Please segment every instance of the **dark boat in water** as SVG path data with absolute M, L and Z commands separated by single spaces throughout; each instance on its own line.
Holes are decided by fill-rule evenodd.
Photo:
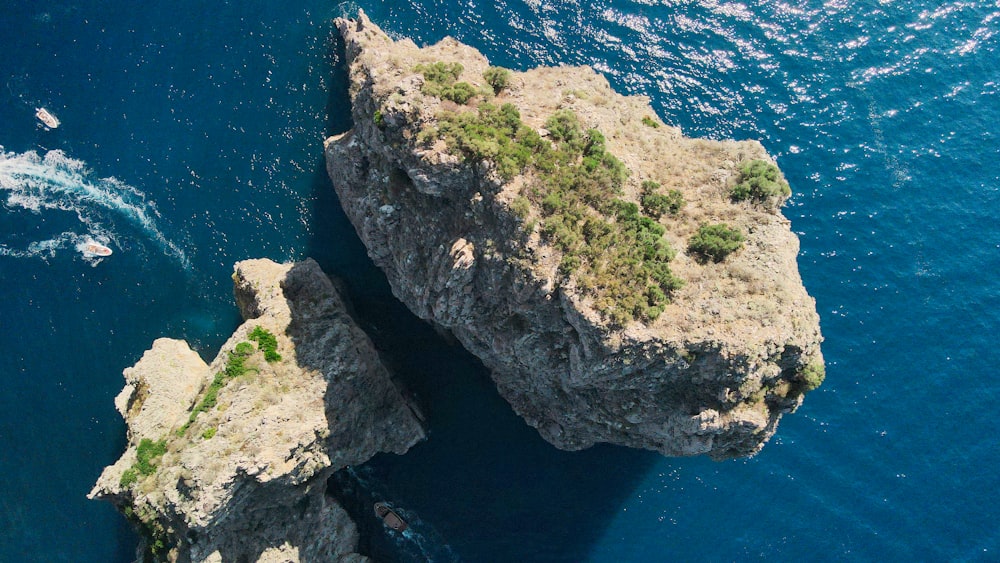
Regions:
M 378 502 L 374 504 L 375 515 L 382 519 L 385 525 L 398 532 L 401 532 L 407 529 L 408 525 L 401 517 L 384 503 Z

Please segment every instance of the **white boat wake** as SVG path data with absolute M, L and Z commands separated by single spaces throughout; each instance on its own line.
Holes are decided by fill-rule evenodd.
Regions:
M 5 152 L 0 145 L 0 189 L 5 195 L 4 206 L 11 210 L 25 210 L 38 214 L 48 210 L 60 210 L 75 214 L 85 232 L 81 233 L 67 231 L 48 239 L 32 242 L 22 249 L 12 248 L 0 241 L 0 256 L 23 257 L 54 257 L 60 249 L 70 248 L 83 253 L 89 243 L 96 242 L 104 246 L 115 239 L 114 222 L 117 217 L 123 218 L 142 231 L 160 246 L 165 253 L 179 262 L 185 270 L 190 268 L 190 263 L 183 250 L 167 238 L 159 228 L 156 221 L 160 216 L 153 202 L 149 201 L 143 192 L 112 177 L 93 179 L 82 161 L 67 157 L 62 151 L 54 150 L 41 155 L 33 151 L 22 153 Z

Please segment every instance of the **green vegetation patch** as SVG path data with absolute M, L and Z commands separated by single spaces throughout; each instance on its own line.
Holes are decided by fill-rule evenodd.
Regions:
M 511 204 L 511 209 L 521 220 L 525 219 L 530 215 L 531 207 L 530 201 L 525 196 L 518 196 Z
M 548 119 L 545 126 L 555 144 L 554 149 L 534 166 L 540 172 L 526 194 L 538 205 L 542 216 L 541 235 L 564 253 L 558 271 L 567 278 L 575 277 L 578 287 L 593 296 L 596 309 L 619 326 L 637 319 L 645 321 L 654 320 L 663 312 L 669 293 L 682 285 L 682 281 L 671 273 L 668 264 L 675 254 L 663 236 L 665 229 L 651 218 L 640 214 L 638 205 L 618 199 L 629 172 L 619 160 L 606 150 L 604 134 L 595 129 L 584 130 L 572 110 L 559 110 Z
M 494 94 L 498 95 L 503 90 L 509 86 L 511 74 L 509 70 L 501 67 L 491 66 L 484 71 L 483 76 L 486 81 L 493 89 Z
M 742 248 L 744 239 L 741 233 L 725 224 L 704 224 L 700 226 L 698 231 L 689 241 L 688 250 L 706 261 L 710 259 L 716 262 L 720 262 L 733 252 Z
M 439 128 L 422 132 L 422 139 L 443 138 L 452 152 L 462 154 L 467 158 L 478 161 L 487 160 L 494 162 L 501 176 L 508 180 L 522 172 L 530 165 L 546 157 L 551 151 L 550 145 L 533 130 L 522 123 L 517 108 L 509 103 L 498 106 L 488 103 L 481 103 L 476 112 L 442 112 L 439 116 Z
M 660 193 L 661 184 L 649 180 L 642 182 L 642 188 L 641 201 L 643 212 L 652 217 L 658 219 L 665 214 L 676 215 L 684 205 L 685 201 L 681 193 L 677 190 L 669 190 L 666 194 Z
M 157 461 L 166 451 L 166 443 L 165 439 L 161 439 L 155 442 L 148 438 L 142 438 L 137 448 L 137 460 L 133 467 L 141 474 L 145 476 L 151 475 L 156 471 Z
M 124 488 L 129 487 L 137 481 L 139 476 L 149 476 L 156 472 L 159 460 L 166 451 L 166 440 L 162 439 L 155 441 L 148 438 L 142 438 L 137 447 L 137 460 L 132 466 L 124 471 L 120 480 L 120 485 Z
M 661 125 L 649 116 L 643 116 L 641 121 L 643 125 L 653 128 L 657 128 Z
M 777 166 L 764 160 L 756 159 L 742 164 L 740 168 L 740 181 L 731 189 L 731 198 L 735 201 L 749 200 L 759 202 L 770 208 L 777 208 L 791 193 L 789 185 L 783 178 Z
M 622 325 L 637 319 L 645 321 L 655 320 L 669 301 L 669 294 L 683 285 L 682 281 L 671 273 L 668 263 L 676 254 L 663 237 L 666 229 L 653 219 L 640 213 L 638 205 L 619 199 L 628 172 L 623 163 L 606 150 L 605 136 L 596 129 L 584 130 L 575 114 L 568 110 L 559 110 L 548 119 L 545 126 L 555 144 L 552 154 L 536 165 L 538 179 L 528 189 L 528 196 L 540 207 L 542 218 L 541 234 L 564 253 L 559 272 L 566 277 L 575 276 L 579 288 L 592 295 L 596 309 L 613 322 Z
M 277 341 L 275 336 L 269 331 L 257 325 L 248 335 L 249 339 L 256 342 L 263 353 L 267 362 L 272 363 L 279 361 L 283 358 L 277 352 Z
M 147 550 L 142 559 L 144 562 L 155 561 L 166 561 L 167 552 L 173 544 L 168 533 L 157 520 L 155 515 L 149 508 L 143 507 L 135 510 L 130 506 L 124 506 L 123 511 L 126 518 L 135 525 L 140 534 L 144 537 Z
M 579 288 L 591 296 L 598 311 L 613 322 L 621 325 L 637 319 L 651 321 L 659 316 L 668 302 L 670 292 L 682 286 L 683 282 L 671 273 L 668 264 L 675 254 L 663 237 L 665 229 L 652 218 L 640 213 L 638 205 L 618 199 L 629 174 L 623 163 L 606 150 L 606 137 L 596 129 L 584 129 L 575 113 L 569 110 L 558 110 L 544 123 L 549 135 L 548 141 L 522 122 L 517 108 L 510 103 L 499 106 L 482 102 L 477 111 L 443 112 L 438 116 L 438 127 L 421 132 L 422 143 L 443 138 L 451 151 L 474 161 L 491 161 L 502 178 L 509 180 L 518 174 L 529 173 L 530 180 L 520 196 L 512 202 L 511 210 L 523 220 L 528 220 L 533 207 L 540 211 L 541 236 L 563 253 L 558 272 L 567 279 L 575 279 Z M 661 214 L 676 212 L 684 202 L 679 193 L 663 194 L 647 202 Z
M 424 83 L 421 89 L 423 93 L 452 101 L 459 104 L 465 104 L 478 93 L 475 87 L 466 82 L 456 82 L 465 68 L 459 63 L 445 63 L 440 61 L 430 64 L 421 64 L 414 67 L 414 71 L 419 72 L 424 76 Z
M 123 488 L 128 488 L 138 481 L 138 472 L 134 468 L 130 467 L 124 471 L 120 479 L 120 486 Z
M 462 63 L 445 63 L 440 61 L 430 64 L 420 64 L 415 67 L 414 70 L 423 74 L 426 82 L 441 84 L 452 84 L 460 77 L 464 69 Z
M 805 391 L 812 391 L 819 387 L 825 379 L 825 365 L 817 362 L 807 365 L 800 374 L 801 379 L 804 385 Z
M 199 414 L 213 408 L 217 405 L 219 391 L 232 379 L 243 376 L 255 369 L 247 365 L 248 360 L 255 350 L 253 344 L 245 341 L 239 343 L 229 352 L 226 364 L 222 371 L 216 373 L 201 399 L 192 410 L 186 423 L 175 432 L 179 436 L 183 436 Z M 265 330 L 258 327 L 249 337 L 252 338 L 257 329 L 261 330 L 265 340 L 268 334 L 273 340 L 273 335 Z M 264 344 L 259 344 L 267 360 L 267 351 Z
M 202 434 L 202 438 L 205 439 L 211 439 L 217 432 L 217 428 L 215 427 L 211 427 L 213 428 L 206 429 Z

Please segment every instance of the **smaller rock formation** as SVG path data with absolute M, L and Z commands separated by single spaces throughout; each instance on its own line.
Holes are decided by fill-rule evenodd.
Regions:
M 345 511 L 324 493 L 328 476 L 345 466 L 362 463 L 378 452 L 403 453 L 425 436 L 422 427 L 392 381 L 369 339 L 353 322 L 329 279 L 313 260 L 282 265 L 264 259 L 237 263 L 234 275 L 236 299 L 245 320 L 208 366 L 183 340 L 159 339 L 134 367 L 125 370 L 126 386 L 115 401 L 128 426 L 128 448 L 121 458 L 103 472 L 89 497 L 110 500 L 141 530 L 144 540 L 139 550 L 163 561 L 358 561 L 366 559 L 356 553 L 357 529 Z

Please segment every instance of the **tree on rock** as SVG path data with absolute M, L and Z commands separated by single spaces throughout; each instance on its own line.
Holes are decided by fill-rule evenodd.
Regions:
M 725 224 L 702 224 L 698 231 L 689 241 L 688 250 L 697 255 L 704 261 L 711 259 L 715 262 L 721 262 L 726 256 L 742 248 L 744 239 L 741 233 Z

